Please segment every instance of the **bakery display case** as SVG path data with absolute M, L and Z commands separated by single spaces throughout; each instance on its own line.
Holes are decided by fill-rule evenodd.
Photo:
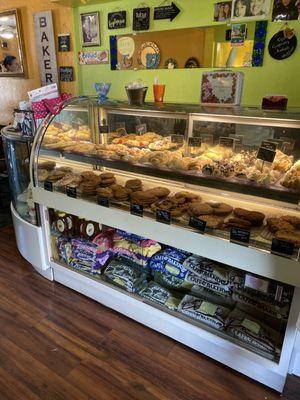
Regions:
M 55 280 L 70 287 L 239 371 L 277 390 L 282 390 L 288 370 L 296 332 L 296 322 L 299 314 L 300 284 L 299 261 L 300 229 L 299 202 L 300 112 L 269 112 L 251 108 L 217 108 L 178 104 L 133 106 L 118 101 L 99 104 L 92 98 L 79 98 L 69 101 L 59 114 L 50 118 L 38 131 L 33 147 L 31 166 L 34 201 L 40 205 L 49 265 L 53 270 Z

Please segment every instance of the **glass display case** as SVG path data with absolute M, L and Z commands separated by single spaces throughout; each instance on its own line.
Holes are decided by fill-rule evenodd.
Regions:
M 248 108 L 218 108 L 171 104 L 167 105 L 148 104 L 143 107 L 130 106 L 125 103 L 111 102 L 99 105 L 92 99 L 74 99 L 59 115 L 55 116 L 40 135 L 36 144 L 34 174 L 36 184 L 49 189 L 84 198 L 90 201 L 108 203 L 112 206 L 131 212 L 133 208 L 141 215 L 190 229 L 200 230 L 206 234 L 234 241 L 238 229 L 238 239 L 245 244 L 267 251 L 278 252 L 297 260 L 299 256 L 300 234 L 299 206 L 300 192 L 300 115 L 295 112 L 274 112 Z M 286 245 L 290 249 L 281 251 Z
M 5 127 L 1 132 L 8 171 L 11 199 L 14 208 L 21 218 L 34 225 L 37 225 L 37 214 L 35 205 L 32 198 L 32 186 L 30 182 L 30 155 L 33 139 L 32 137 L 22 136 L 21 133 L 10 129 L 10 127 Z

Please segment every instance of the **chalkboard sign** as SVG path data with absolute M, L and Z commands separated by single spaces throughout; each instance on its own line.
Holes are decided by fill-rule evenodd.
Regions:
M 126 26 L 126 11 L 116 11 L 108 14 L 108 29 L 116 29 L 125 28 Z
M 204 233 L 206 228 L 207 222 L 193 216 L 191 216 L 189 222 L 189 226 L 198 230 L 199 232 Z
M 282 30 L 274 35 L 271 39 L 268 47 L 269 53 L 271 57 L 277 60 L 283 60 L 290 57 L 294 52 L 297 46 L 297 38 L 295 34 L 291 37 L 286 37 L 285 32 Z
M 190 137 L 188 140 L 189 146 L 192 147 L 201 147 L 202 141 L 201 137 Z
M 268 141 L 262 141 L 261 146 L 262 147 L 266 148 L 270 150 L 276 151 L 277 147 L 277 143 L 276 142 Z
M 60 77 L 60 81 L 65 82 L 70 82 L 74 81 L 74 71 L 73 67 L 69 66 L 63 66 L 59 68 Z
M 130 206 L 130 212 L 131 214 L 136 216 L 143 217 L 143 206 L 138 204 L 135 204 L 131 203 Z
M 52 192 L 53 190 L 53 183 L 49 181 L 44 181 L 44 188 L 47 192 L 48 191 Z
M 232 148 L 234 147 L 234 139 L 229 137 L 221 137 L 220 136 L 219 141 L 220 146 Z
M 234 243 L 246 245 L 248 245 L 250 240 L 250 231 L 248 230 L 232 227 L 230 233 L 230 241 Z
M 264 147 L 260 147 L 257 154 L 257 159 L 259 159 L 266 162 L 273 163 L 274 160 L 276 155 L 276 151 Z
M 287 256 L 292 256 L 294 252 L 295 247 L 294 243 L 281 240 L 274 238 L 272 241 L 271 252 L 275 254 Z
M 150 22 L 150 9 L 149 7 L 145 7 L 143 8 L 137 8 L 133 10 L 133 31 L 149 30 Z
M 157 209 L 156 214 L 156 221 L 162 223 L 166 224 L 170 224 L 171 222 L 171 215 L 169 211 L 168 211 Z
M 171 135 L 171 142 L 174 143 L 181 145 L 183 145 L 184 139 L 185 138 L 181 135 Z
M 173 1 L 170 5 L 154 7 L 154 20 L 170 19 L 170 21 L 173 21 L 180 12 L 180 10 L 176 5 Z
M 102 125 L 100 126 L 99 127 L 99 132 L 102 133 L 109 133 L 109 126 L 107 125 Z
M 75 187 L 66 187 L 66 192 L 67 196 L 73 198 L 77 198 L 77 191 Z
M 61 52 L 69 52 L 70 50 L 70 34 L 59 34 L 58 37 L 58 51 Z
M 110 204 L 109 199 L 105 197 L 98 197 L 97 199 L 98 205 L 108 208 L 109 208 Z

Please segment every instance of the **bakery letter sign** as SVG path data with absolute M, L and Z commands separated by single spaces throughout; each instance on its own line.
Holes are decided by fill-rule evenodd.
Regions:
M 54 36 L 53 27 L 52 12 L 50 11 L 35 13 L 34 16 L 35 38 L 39 65 L 41 84 L 43 86 L 54 83 L 58 83 L 58 76 L 57 65 Z

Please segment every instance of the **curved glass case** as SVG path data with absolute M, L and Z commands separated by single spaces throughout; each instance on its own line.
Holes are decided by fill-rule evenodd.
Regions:
M 7 127 L 2 129 L 1 133 L 2 137 L 8 171 L 11 196 L 12 203 L 14 208 L 23 219 L 28 222 L 35 225 L 37 224 L 37 217 L 36 208 L 32 198 L 32 186 L 30 182 L 30 155 L 33 139 L 32 137 L 22 136 L 20 132 L 12 131 Z
M 132 212 L 134 206 L 140 214 L 152 218 L 159 218 L 159 214 L 164 213 L 166 222 L 177 224 L 188 229 L 198 229 L 201 225 L 205 233 L 234 241 L 232 230 L 237 229 L 249 235 L 246 244 L 269 251 L 275 251 L 274 240 L 291 244 L 290 256 L 298 259 L 298 248 L 300 244 L 300 222 L 298 210 L 300 195 L 300 112 L 284 112 L 264 111 L 254 108 L 227 108 L 172 104 L 162 105 L 148 104 L 142 107 L 131 106 L 123 102 L 109 102 L 99 105 L 94 98 L 77 98 L 68 103 L 60 114 L 54 117 L 39 131 L 34 150 L 34 183 L 48 190 L 55 190 L 71 196 L 82 197 L 89 201 L 108 202 L 113 206 Z

